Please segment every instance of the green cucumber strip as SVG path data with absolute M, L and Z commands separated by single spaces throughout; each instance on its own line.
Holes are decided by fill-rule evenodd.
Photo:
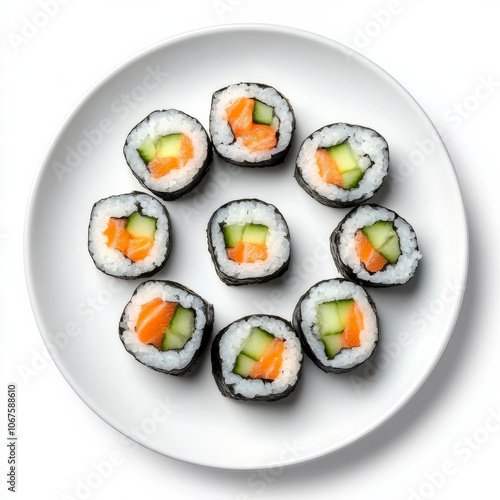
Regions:
M 378 221 L 371 225 L 363 227 L 362 230 L 365 235 L 374 249 L 378 252 L 379 250 L 395 233 L 392 226 L 392 223 L 387 221 Z
M 351 307 L 354 302 L 352 299 L 335 301 L 325 303 L 317 305 L 317 321 L 321 340 L 325 336 L 342 333 L 346 327 L 348 314 Z
M 162 342 L 161 349 L 163 351 L 174 350 L 178 350 L 183 349 L 187 341 L 187 340 L 175 334 L 167 329 L 164 338 Z
M 274 114 L 274 108 L 265 104 L 258 100 L 254 100 L 253 117 L 253 122 L 259 124 L 267 125 L 271 125 L 273 120 Z
M 346 300 L 342 300 L 337 302 L 338 309 L 339 313 L 339 317 L 341 322 L 343 326 L 343 330 L 346 328 L 348 315 L 351 308 L 354 303 L 354 300 L 350 299 Z
M 243 354 L 239 354 L 236 360 L 233 372 L 238 375 L 242 377 L 248 377 L 253 367 L 256 362 L 255 360 Z
M 346 172 L 342 175 L 343 185 L 343 189 L 348 190 L 358 186 L 360 181 L 364 177 L 364 172 L 360 168 L 354 169 Z
M 392 222 L 388 221 L 378 221 L 371 225 L 361 229 L 375 250 L 381 254 L 389 263 L 394 264 L 398 259 L 401 253 L 399 239 Z
M 381 255 L 391 264 L 395 264 L 401 254 L 399 239 L 395 232 L 394 235 L 378 250 Z
M 268 231 L 268 227 L 264 225 L 256 224 L 247 224 L 244 229 L 242 236 L 242 240 L 241 241 L 250 243 L 265 244 L 267 239 Z
M 274 338 L 274 336 L 267 332 L 257 327 L 253 327 L 247 340 L 242 349 L 240 354 L 243 354 L 251 358 L 256 361 L 259 361 L 267 348 Z
M 223 228 L 224 233 L 225 247 L 230 248 L 234 247 L 242 241 L 242 236 L 246 225 L 225 225 Z
M 360 169 L 358 162 L 352 150 L 347 141 L 343 143 L 326 149 L 335 162 L 341 174 L 354 170 Z
M 156 226 L 156 218 L 142 215 L 137 211 L 130 215 L 127 222 L 125 226 L 126 231 L 134 238 L 147 237 L 153 239 L 155 238 Z
M 345 329 L 339 317 L 337 302 L 333 301 L 317 305 L 316 309 L 317 313 L 317 322 L 321 339 L 325 335 L 340 333 Z
M 153 142 L 154 141 L 148 141 L 136 149 L 139 153 L 139 154 L 145 163 L 148 164 L 156 155 L 156 148 Z
M 185 308 L 179 305 L 178 305 L 175 310 L 174 314 L 168 328 L 168 330 L 187 341 L 191 338 L 194 332 L 195 328 L 195 313 L 194 309 L 190 308 Z
M 177 157 L 180 153 L 182 137 L 183 133 L 181 133 L 164 136 L 159 138 L 156 147 L 156 155 L 160 158 L 173 157 Z
M 321 339 L 324 345 L 325 349 L 325 353 L 329 359 L 333 359 L 340 351 L 342 348 L 342 334 L 333 334 L 322 337 Z

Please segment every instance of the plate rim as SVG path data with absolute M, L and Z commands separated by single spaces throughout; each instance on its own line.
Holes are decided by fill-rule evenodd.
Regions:
M 421 377 L 417 379 L 392 405 L 371 424 L 341 441 L 334 446 L 327 446 L 305 456 L 295 457 L 285 462 L 278 459 L 261 464 L 253 464 L 236 465 L 225 460 L 225 465 L 214 464 L 207 461 L 186 458 L 169 454 L 149 443 L 143 443 L 124 433 L 112 423 L 108 415 L 104 416 L 92 404 L 91 398 L 85 399 L 88 391 L 82 390 L 77 381 L 71 381 L 70 373 L 56 354 L 47 349 L 58 370 L 70 387 L 89 409 L 116 431 L 144 447 L 163 456 L 186 463 L 221 470 L 246 471 L 264 470 L 276 467 L 288 467 L 311 462 L 340 451 L 369 435 L 399 413 L 423 385 L 434 370 L 449 342 L 459 317 L 467 283 L 469 263 L 469 228 L 465 203 L 456 170 L 448 150 L 437 128 L 420 104 L 404 86 L 379 65 L 353 48 L 326 36 L 296 27 L 266 23 L 232 23 L 199 28 L 171 36 L 147 46 L 121 61 L 94 83 L 76 102 L 63 119 L 50 140 L 37 167 L 29 192 L 23 231 L 23 255 L 25 282 L 32 311 L 39 332 L 46 348 L 49 340 L 43 314 L 35 296 L 35 287 L 30 260 L 32 242 L 30 234 L 34 219 L 35 196 L 39 189 L 45 170 L 49 165 L 48 160 L 55 149 L 61 136 L 74 117 L 92 96 L 96 92 L 121 71 L 142 58 L 176 43 L 206 35 L 216 35 L 220 33 L 261 31 L 272 35 L 283 34 L 305 39 L 327 46 L 331 49 L 344 52 L 383 77 L 391 85 L 397 87 L 405 93 L 437 136 L 451 167 L 451 172 L 455 180 L 461 202 L 461 210 L 456 220 L 463 229 L 463 239 L 462 246 L 464 254 L 462 266 L 458 274 L 460 278 L 460 292 L 455 302 L 447 332 L 433 360 Z

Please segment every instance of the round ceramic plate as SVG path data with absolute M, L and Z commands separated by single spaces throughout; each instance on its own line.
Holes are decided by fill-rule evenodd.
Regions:
M 295 464 L 323 456 L 356 441 L 386 421 L 406 403 L 433 369 L 450 337 L 460 306 L 466 279 L 468 245 L 464 208 L 452 163 L 430 120 L 411 96 L 393 78 L 367 59 L 339 44 L 319 36 L 289 28 L 242 25 L 203 30 L 170 39 L 139 54 L 105 77 L 77 106 L 58 133 L 40 169 L 32 194 L 26 230 L 26 271 L 32 304 L 41 333 L 61 373 L 86 404 L 116 429 L 159 453 L 192 463 L 230 469 L 252 469 Z M 403 287 L 370 291 L 381 316 L 381 339 L 377 353 L 356 371 L 343 375 L 324 374 L 306 358 L 302 377 L 294 394 L 278 403 L 237 402 L 222 397 L 213 381 L 208 349 L 191 374 L 181 378 L 160 374 L 140 364 L 123 349 L 117 333 L 120 314 L 140 280 L 125 282 L 102 274 L 94 266 L 87 250 L 87 227 L 92 203 L 106 196 L 142 189 L 126 165 L 121 151 L 128 131 L 151 111 L 176 107 L 199 119 L 207 129 L 212 92 L 240 80 L 272 84 L 290 100 L 298 122 L 293 146 L 283 166 L 265 169 L 237 169 L 217 159 L 200 187 L 180 200 L 166 203 L 173 221 L 174 245 L 167 266 L 154 277 L 182 282 L 215 305 L 215 332 L 239 317 L 254 313 L 271 313 L 290 319 L 297 300 L 315 282 L 338 275 L 328 248 L 328 237 L 347 210 L 326 208 L 308 196 L 293 179 L 294 160 L 302 140 L 320 126 L 339 121 L 360 124 L 377 130 L 387 139 L 392 156 L 389 179 L 372 201 L 393 209 L 414 225 L 423 257 L 415 278 Z M 205 227 L 212 212 L 229 200 L 254 196 L 277 206 L 289 223 L 292 243 L 291 267 L 284 277 L 266 284 L 234 288 L 225 286 L 216 276 L 207 248 Z

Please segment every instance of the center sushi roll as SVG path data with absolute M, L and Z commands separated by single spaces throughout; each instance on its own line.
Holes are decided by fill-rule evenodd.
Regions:
M 256 199 L 243 199 L 230 202 L 220 207 L 212 216 L 208 224 L 207 232 L 209 250 L 218 276 L 225 284 L 234 286 L 266 282 L 282 275 L 288 268 L 290 257 L 290 244 L 289 229 L 283 216 L 275 206 Z
M 288 100 L 279 92 L 271 86 L 255 83 L 241 83 L 231 85 L 215 92 L 212 99 L 210 118 L 210 132 L 216 153 L 227 161 L 237 166 L 250 167 L 267 167 L 282 163 L 290 148 L 295 122 L 293 110 Z
M 174 200 L 190 191 L 198 185 L 207 172 L 213 156 L 211 143 L 205 130 L 198 120 L 176 109 L 154 111 L 132 129 L 128 136 L 123 150 L 127 163 L 135 176 L 143 186 L 164 200 Z
M 367 204 L 350 211 L 341 221 L 331 235 L 330 242 L 331 251 L 336 265 L 341 274 L 347 278 L 367 286 L 378 287 L 384 287 L 404 284 L 412 278 L 415 273 L 422 255 L 419 250 L 416 234 L 412 227 L 407 221 L 391 210 L 374 204 Z
M 157 200 L 148 194 L 136 192 L 111 196 L 96 202 L 92 209 L 88 233 L 88 244 L 89 252 L 97 268 L 108 275 L 124 279 L 145 278 L 157 272 L 166 264 L 172 244 L 170 219 L 166 208 Z
M 208 342 L 211 334 L 213 323 L 213 306 L 191 290 L 177 283 L 169 281 L 145 281 L 135 290 L 120 319 L 119 332 L 120 338 L 126 350 L 139 362 L 155 370 L 174 375 L 182 375 L 190 371 Z
M 344 279 L 332 279 L 320 282 L 313 286 L 301 297 L 294 311 L 293 324 L 301 339 L 305 351 L 316 365 L 325 372 L 342 373 L 352 370 L 368 359 L 374 352 L 378 342 L 379 336 L 378 316 L 373 301 L 362 287 Z
M 240 400 L 263 401 L 276 401 L 289 395 L 294 389 L 300 377 L 303 357 L 300 341 L 289 322 L 276 316 L 266 316 L 254 315 L 242 318 L 230 324 L 217 335 L 212 345 L 212 372 L 217 385 L 222 394 L 227 397 Z
M 299 151 L 296 162 L 295 177 L 299 185 L 312 197 L 324 205 L 335 207 L 347 207 L 356 205 L 372 197 L 380 187 L 388 173 L 389 163 L 389 152 L 386 140 L 374 130 L 362 126 L 343 123 L 336 123 L 319 129 L 305 139 Z

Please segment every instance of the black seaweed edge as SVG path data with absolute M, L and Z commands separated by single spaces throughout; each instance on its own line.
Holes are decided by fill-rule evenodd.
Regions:
M 88 243 L 87 248 L 96 268 L 103 273 L 109 276 L 120 279 L 131 280 L 147 278 L 152 276 L 161 270 L 165 266 L 170 254 L 172 246 L 172 226 L 169 213 L 166 207 L 158 200 L 149 194 L 141 191 L 131 191 L 133 192 L 109 196 L 95 202 L 92 208 L 88 228 L 88 238 L 87 236 Z M 121 276 L 107 272 L 102 268 L 100 267 L 94 258 L 94 254 L 90 251 L 90 228 L 93 214 L 97 204 L 112 197 L 117 197 L 126 196 L 129 195 L 145 195 L 150 197 L 160 204 L 167 219 L 168 225 L 168 234 L 166 252 L 165 257 L 161 264 L 150 271 L 134 276 Z
M 416 250 L 419 250 L 417 235 L 411 224 L 396 212 L 392 210 L 377 204 L 365 204 L 360 207 L 357 207 L 349 212 L 339 223 L 330 236 L 330 249 L 336 266 L 339 272 L 345 277 L 361 285 L 374 288 L 385 288 L 404 285 L 414 276 L 419 266 L 418 261 L 416 267 L 412 274 L 409 275 L 406 281 L 399 283 L 375 283 L 359 278 L 352 270 L 352 269 L 343 262 L 338 248 L 340 243 L 340 239 L 342 234 L 342 226 L 357 210 L 363 207 L 383 208 L 393 213 L 395 217 L 400 219 L 407 223 L 415 238 L 416 242 Z
M 308 289 L 300 298 L 294 310 L 292 318 L 292 323 L 296 332 L 298 333 L 304 351 L 317 367 L 327 373 L 341 374 L 349 372 L 357 368 L 371 358 L 377 349 L 380 337 L 380 319 L 374 301 L 365 289 L 361 287 L 365 293 L 369 303 L 375 314 L 377 330 L 377 336 L 373 350 L 367 358 L 359 363 L 349 368 L 343 369 L 324 365 L 316 356 L 312 350 L 303 331 L 301 324 L 302 323 L 301 304 L 308 296 L 313 289 L 323 283 L 335 281 L 339 283 L 348 282 L 358 285 L 351 280 L 340 278 L 333 278 L 331 279 L 326 279 L 318 282 Z
M 202 180 L 206 175 L 213 160 L 213 146 L 209 135 L 201 123 L 194 117 L 184 112 L 174 108 L 166 109 L 152 111 L 142 120 L 134 126 L 128 134 L 122 151 L 126 162 L 133 174 L 143 187 L 165 201 L 173 201 L 185 195 L 199 185 Z M 159 191 L 154 189 L 146 184 L 146 181 L 133 170 L 127 160 L 125 149 L 127 146 L 130 134 L 141 124 L 149 119 L 153 114 L 158 113 L 167 112 L 170 111 L 175 111 L 187 117 L 196 121 L 202 129 L 207 139 L 207 156 L 202 165 L 190 183 L 177 191 L 169 192 Z
M 163 373 L 176 376 L 181 376 L 192 370 L 196 362 L 207 345 L 212 333 L 214 318 L 214 310 L 213 305 L 201 297 L 201 296 L 190 289 L 174 281 L 162 280 L 148 280 L 137 286 L 130 299 L 127 303 L 121 315 L 118 330 L 120 339 L 126 351 L 139 363 L 153 370 Z M 181 369 L 170 370 L 164 370 L 153 367 L 139 360 L 127 347 L 124 342 L 122 337 L 125 330 L 121 325 L 124 321 L 126 309 L 132 299 L 144 285 L 153 282 L 182 289 L 189 294 L 198 298 L 203 302 L 206 319 L 206 323 L 202 333 L 202 337 L 199 348 L 196 350 L 187 366 Z
M 285 100 L 290 110 L 292 117 L 292 127 L 290 140 L 284 150 L 273 155 L 270 159 L 259 162 L 252 162 L 246 161 L 239 162 L 225 156 L 214 146 L 215 153 L 224 160 L 229 163 L 239 167 L 252 168 L 262 168 L 275 166 L 284 162 L 287 155 L 291 148 L 293 142 L 296 125 L 296 121 L 294 112 L 290 102 L 284 95 L 275 88 L 269 85 L 255 82 L 242 82 L 233 85 L 256 85 L 261 88 L 271 88 L 276 91 L 281 98 Z M 231 85 L 229 85 L 214 92 L 212 96 L 209 121 L 209 128 L 210 134 L 212 133 L 211 126 L 211 120 L 214 107 L 214 100 L 217 95 L 227 89 Z
M 384 183 L 389 172 L 390 166 L 390 152 L 387 140 L 377 131 L 371 128 L 362 125 L 339 122 L 323 126 L 311 133 L 302 143 L 298 151 L 295 163 L 294 177 L 301 188 L 314 199 L 323 205 L 335 208 L 345 208 L 354 207 L 373 197 L 377 193 Z M 307 184 L 298 165 L 297 160 L 301 150 L 306 140 L 310 139 L 312 135 L 319 131 L 337 125 L 345 125 L 353 127 L 360 127 L 372 131 L 385 142 L 388 154 L 387 163 L 387 169 L 384 176 L 382 178 L 379 185 L 376 189 L 357 199 L 349 201 L 331 200 L 319 194 Z
M 303 353 L 297 373 L 297 379 L 294 384 L 290 386 L 284 391 L 278 394 L 274 394 L 269 396 L 257 396 L 253 398 L 247 398 L 234 392 L 231 387 L 225 383 L 222 373 L 222 359 L 220 355 L 219 345 L 223 336 L 230 327 L 235 323 L 248 320 L 254 318 L 259 318 L 263 317 L 270 318 L 282 321 L 287 327 L 298 336 L 297 332 L 291 323 L 283 318 L 275 315 L 261 315 L 256 314 L 246 316 L 234 321 L 221 330 L 213 340 L 211 348 L 212 374 L 215 380 L 217 386 L 222 395 L 231 399 L 243 401 L 256 401 L 273 402 L 288 397 L 295 389 L 301 378 L 304 358 Z
M 291 250 L 290 233 L 288 225 L 282 213 L 274 205 L 255 198 L 243 198 L 245 199 L 232 200 L 219 207 L 212 215 L 208 223 L 207 228 L 208 249 L 216 272 L 222 282 L 229 286 L 238 286 L 269 282 L 283 275 L 288 270 L 291 256 Z M 287 260 L 282 265 L 282 266 L 273 273 L 262 277 L 240 279 L 229 276 L 222 271 L 219 266 L 216 258 L 210 229 L 213 221 L 217 213 L 221 210 L 234 203 L 243 202 L 247 202 L 248 201 L 261 203 L 273 208 L 278 215 L 283 219 L 287 231 L 286 238 L 290 243 L 290 252 Z

